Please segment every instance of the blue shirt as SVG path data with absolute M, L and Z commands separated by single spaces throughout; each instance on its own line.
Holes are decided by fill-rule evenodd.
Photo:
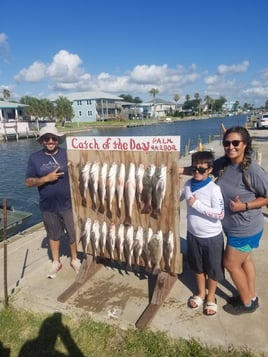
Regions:
M 46 154 L 44 150 L 38 151 L 30 155 L 26 172 L 26 179 L 32 177 L 37 177 L 39 178 L 45 176 L 54 170 L 58 167 L 60 167 L 59 171 L 64 173 L 57 181 L 46 183 L 38 188 L 40 198 L 39 203 L 40 209 L 43 213 L 44 211 L 53 212 L 59 212 L 68 210 L 72 209 L 70 188 L 69 181 L 68 171 L 66 150 L 62 148 L 58 147 L 57 153 L 53 155 Z

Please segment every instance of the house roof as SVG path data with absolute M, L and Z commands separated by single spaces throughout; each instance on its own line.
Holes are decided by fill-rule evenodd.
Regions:
M 4 101 L 0 101 L 0 108 L 3 109 L 13 109 L 20 108 L 28 106 L 28 105 L 23 104 L 19 103 Z
M 108 93 L 102 92 L 95 92 L 91 91 L 93 92 L 81 92 L 66 94 L 65 97 L 72 101 L 77 100 L 83 100 L 102 99 L 121 100 L 122 100 L 122 98 L 118 96 L 113 95 Z
M 153 99 L 149 101 L 148 101 L 145 103 L 152 104 L 161 104 L 172 105 L 176 104 L 174 102 L 165 100 L 160 98 L 157 98 Z

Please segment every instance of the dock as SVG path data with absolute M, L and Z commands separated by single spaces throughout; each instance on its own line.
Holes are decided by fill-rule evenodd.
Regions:
M 7 216 L 7 225 L 6 223 L 7 235 L 13 234 L 11 233 L 15 231 L 15 229 L 18 227 L 33 215 L 31 214 L 33 213 L 24 211 L 16 210 L 13 208 L 11 208 L 6 210 Z M 0 242 L 3 238 L 4 222 L 3 208 L 0 208 Z

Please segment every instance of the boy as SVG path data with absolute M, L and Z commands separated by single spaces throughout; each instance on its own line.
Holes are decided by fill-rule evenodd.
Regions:
M 187 239 L 188 249 L 187 254 L 190 267 L 195 273 L 198 290 L 197 294 L 190 297 L 188 303 L 189 307 L 195 309 L 201 307 L 204 303 L 204 313 L 209 316 L 217 314 L 217 302 L 215 296 L 218 281 L 221 281 L 224 277 L 224 273 L 222 260 L 224 248 L 224 241 L 221 222 L 224 216 L 224 206 L 223 199 L 220 188 L 209 178 L 213 168 L 214 157 L 212 153 L 208 151 L 201 151 L 192 154 L 192 164 L 191 169 L 193 177 L 186 182 L 181 193 L 180 201 L 186 199 L 187 203 Z M 206 296 L 206 276 L 208 280 L 207 283 L 208 292 Z

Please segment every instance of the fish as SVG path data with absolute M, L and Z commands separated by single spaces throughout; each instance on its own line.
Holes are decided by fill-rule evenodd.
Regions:
M 115 194 L 116 184 L 117 164 L 114 162 L 113 162 L 109 169 L 107 179 L 107 212 L 106 214 L 109 219 L 112 219 L 112 207 L 113 199 Z
M 170 271 L 171 267 L 171 262 L 173 257 L 174 247 L 174 234 L 170 229 L 167 234 L 164 236 L 163 247 L 163 255 L 165 262 L 165 269 Z
M 92 208 L 95 212 L 97 205 L 97 196 L 98 188 L 99 172 L 100 166 L 98 162 L 96 161 L 91 164 L 91 165 L 89 173 L 89 187 L 90 195 L 92 202 Z
M 143 178 L 145 170 L 144 166 L 143 164 L 139 164 L 136 170 L 135 178 L 136 180 L 136 199 L 138 210 L 142 209 L 141 208 L 141 204 L 142 204 L 141 198 L 143 187 Z
M 150 164 L 145 170 L 143 178 L 143 187 L 141 199 L 143 201 L 144 205 L 142 210 L 141 213 L 147 214 L 151 212 L 152 208 L 152 189 L 153 191 L 152 181 L 154 173 L 155 173 L 156 167 L 154 164 Z
M 106 249 L 107 231 L 108 229 L 106 221 L 104 221 L 101 223 L 100 230 L 100 237 L 99 242 L 100 250 L 100 254 L 103 258 L 105 255 Z
M 88 249 L 88 247 L 90 243 L 91 230 L 91 226 L 92 222 L 90 218 L 87 218 L 85 222 L 83 230 L 80 237 L 80 241 L 82 242 L 83 251 L 86 258 L 87 257 Z
M 152 202 L 153 210 L 151 215 L 152 217 L 157 219 L 161 214 L 161 209 L 163 200 L 165 196 L 166 191 L 167 177 L 167 167 L 163 165 L 160 166 L 155 169 L 155 173 L 152 180 L 153 187 L 152 198 Z
M 126 227 L 126 229 L 124 243 L 125 258 L 127 265 L 127 270 L 131 270 L 132 263 L 133 249 L 133 244 L 134 236 L 133 238 L 134 233 L 134 229 L 132 225 L 130 225 Z
M 114 251 L 115 247 L 116 233 L 116 228 L 114 223 L 111 223 L 109 226 L 108 230 L 107 239 L 107 247 L 109 255 L 111 260 L 114 261 Z
M 125 165 L 124 163 L 120 163 L 117 174 L 116 182 L 116 186 L 117 204 L 117 217 L 120 218 L 121 216 L 121 208 L 122 202 L 124 195 L 125 174 L 126 170 L 125 169 Z
M 99 212 L 102 214 L 104 214 L 105 210 L 105 206 L 106 190 L 106 184 L 108 168 L 108 165 L 105 161 L 101 166 L 99 173 L 98 191 L 99 203 L 98 213 Z
M 95 220 L 92 223 L 91 230 L 91 234 L 90 239 L 91 237 L 91 243 L 93 255 L 94 260 L 96 261 L 97 257 L 97 253 L 99 245 L 100 233 L 100 228 L 99 221 Z
M 89 173 L 91 164 L 88 162 L 87 162 L 82 169 L 80 175 L 80 180 L 79 187 L 82 198 L 82 203 L 81 201 L 82 206 L 86 207 L 87 203 L 87 192 L 89 188 Z
M 135 165 L 132 161 L 129 166 L 128 172 L 125 184 L 125 207 L 126 215 L 124 223 L 127 226 L 131 225 L 132 221 L 132 216 L 133 206 L 135 198 L 136 190 L 135 169 Z
M 151 261 L 153 269 L 152 275 L 153 274 L 154 275 L 159 273 L 161 270 L 161 269 L 160 265 L 163 253 L 163 234 L 161 230 L 159 230 L 155 233 L 154 233 L 149 243 L 149 247 L 150 251 Z
M 143 233 L 143 228 L 140 226 L 138 226 L 135 231 L 134 234 L 133 245 L 133 249 L 135 261 L 136 265 L 140 265 L 140 259 L 143 249 L 144 242 Z
M 124 229 L 125 229 L 123 224 L 121 223 L 118 228 L 118 229 L 116 237 L 115 245 L 117 252 L 118 260 L 121 261 L 122 261 L 124 248 Z
M 150 251 L 149 244 L 153 235 L 153 231 L 151 227 L 149 227 L 145 230 L 144 235 L 144 239 L 143 252 L 145 257 L 145 261 L 146 269 L 149 270 L 152 268 L 151 261 L 151 255 Z

